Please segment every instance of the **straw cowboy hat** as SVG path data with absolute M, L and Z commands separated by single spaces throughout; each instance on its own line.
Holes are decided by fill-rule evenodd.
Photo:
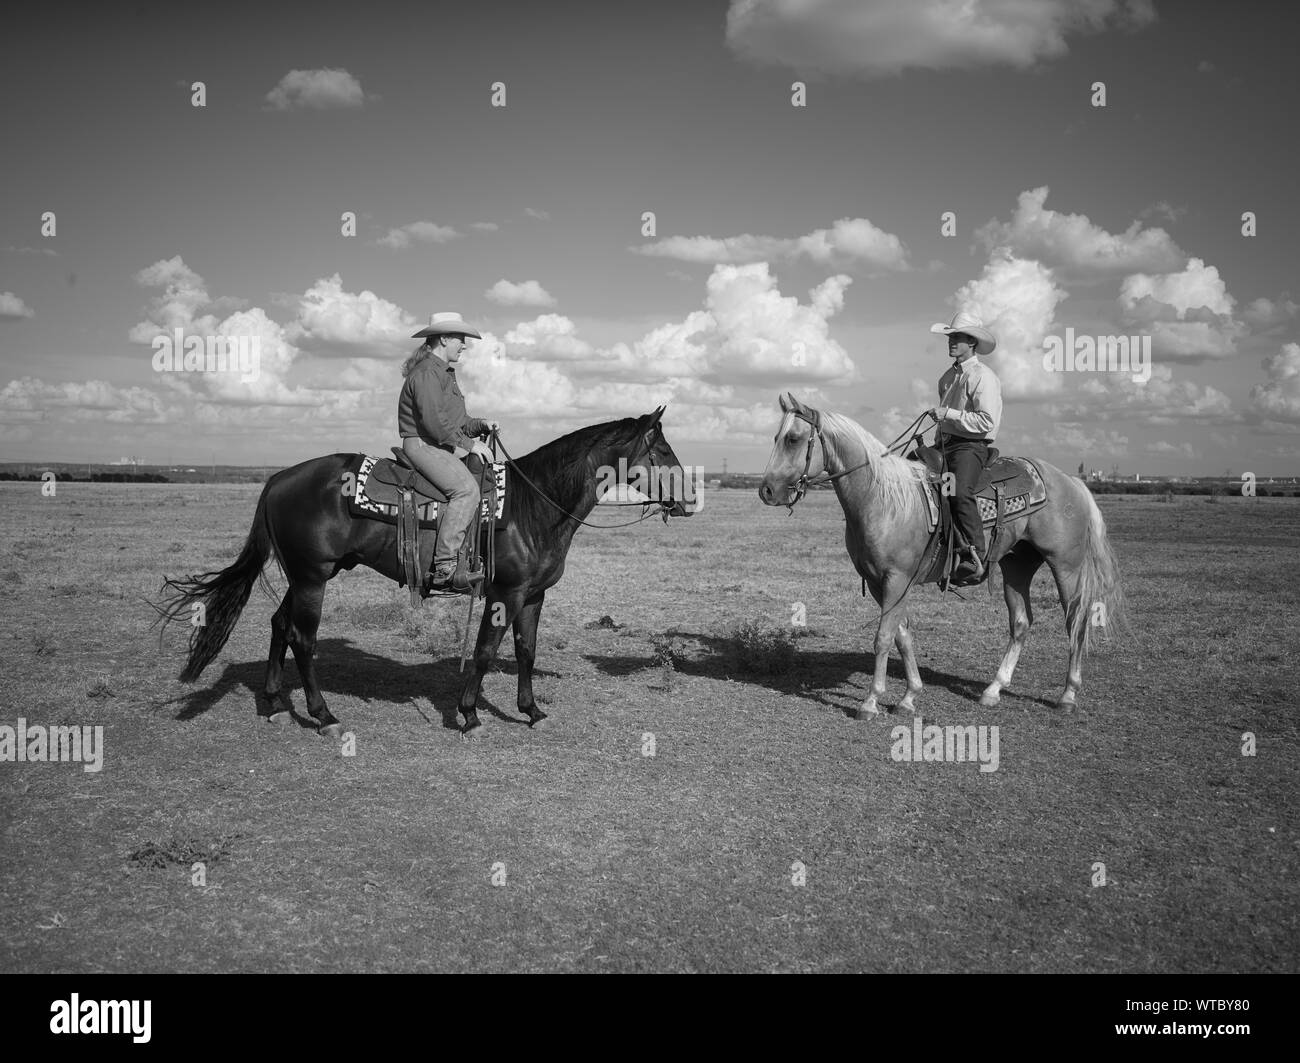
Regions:
M 993 334 L 984 327 L 981 318 L 971 313 L 962 310 L 956 314 L 949 326 L 939 323 L 933 324 L 930 329 L 931 333 L 948 335 L 954 333 L 960 333 L 972 337 L 976 342 L 975 350 L 978 355 L 990 354 L 996 347 L 997 341 Z
M 434 312 L 430 318 L 430 325 L 413 335 L 412 339 L 437 335 L 462 335 L 481 339 L 481 334 L 466 323 L 458 312 Z

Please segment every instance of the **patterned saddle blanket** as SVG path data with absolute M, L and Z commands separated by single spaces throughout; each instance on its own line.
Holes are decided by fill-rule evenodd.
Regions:
M 424 528 L 436 527 L 440 505 L 448 500 L 445 494 L 405 461 L 360 454 L 354 468 L 349 470 L 351 483 L 345 483 L 345 492 L 349 492 L 349 508 L 353 516 L 373 518 L 392 525 L 398 523 L 403 489 L 410 487 L 420 526 Z M 504 463 L 494 463 L 480 506 L 480 520 L 487 520 L 494 510 L 495 519 L 500 519 L 504 510 L 506 486 L 506 467 Z M 393 448 L 394 454 L 401 456 L 400 448 Z
M 989 527 L 1025 516 L 1041 508 L 1047 501 L 1046 488 L 1040 471 L 1031 459 L 1019 457 L 995 457 L 986 467 L 977 484 L 975 492 L 983 526 Z M 942 454 L 934 448 L 922 447 L 919 455 L 930 472 L 929 486 L 925 493 L 929 514 L 929 530 L 933 532 L 939 524 L 941 515 L 948 512 L 948 499 L 943 493 L 942 468 Z

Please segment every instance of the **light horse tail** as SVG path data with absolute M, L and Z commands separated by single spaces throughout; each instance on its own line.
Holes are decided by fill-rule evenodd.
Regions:
M 190 638 L 188 660 L 178 679 L 184 683 L 194 682 L 225 645 L 250 596 L 253 585 L 261 577 L 264 581 L 263 568 L 273 552 L 278 557 L 267 516 L 268 481 L 260 497 L 247 539 L 237 559 L 225 569 L 189 577 L 163 580 L 168 591 L 163 608 L 155 607 L 164 623 L 185 620 L 194 625 Z
M 1088 512 L 1083 551 L 1076 591 L 1070 604 L 1069 637 L 1075 652 L 1081 654 L 1093 650 L 1102 636 L 1111 631 L 1122 629 L 1126 622 L 1124 598 L 1117 561 L 1109 540 L 1104 518 L 1091 491 L 1083 484 Z

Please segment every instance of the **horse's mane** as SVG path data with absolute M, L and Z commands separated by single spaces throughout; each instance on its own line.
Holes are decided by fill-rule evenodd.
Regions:
M 626 418 L 580 428 L 543 445 L 516 460 L 516 465 L 544 494 L 567 511 L 576 506 L 586 485 L 596 471 L 590 459 L 594 452 L 632 441 L 639 422 L 637 418 Z M 561 517 L 561 513 L 525 484 L 519 483 L 512 487 L 512 517 L 521 530 L 552 525 Z
M 870 494 L 884 507 L 903 516 L 921 516 L 923 499 L 921 492 L 916 489 L 917 484 L 925 481 L 926 470 L 924 465 L 886 452 L 885 444 L 855 421 L 842 414 L 823 412 L 820 417 L 823 431 L 834 443 L 846 438 L 855 442 L 864 449 L 872 471 Z

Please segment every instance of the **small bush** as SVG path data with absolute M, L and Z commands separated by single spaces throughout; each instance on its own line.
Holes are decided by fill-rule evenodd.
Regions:
M 87 697 L 94 699 L 114 697 L 115 696 L 111 688 L 108 675 L 100 675 L 90 682 L 87 692 Z
M 736 664 L 740 670 L 758 674 L 783 675 L 792 669 L 795 658 L 795 646 L 793 636 L 785 629 L 766 629 L 759 620 L 751 620 L 740 624 L 733 630 L 732 641 Z

